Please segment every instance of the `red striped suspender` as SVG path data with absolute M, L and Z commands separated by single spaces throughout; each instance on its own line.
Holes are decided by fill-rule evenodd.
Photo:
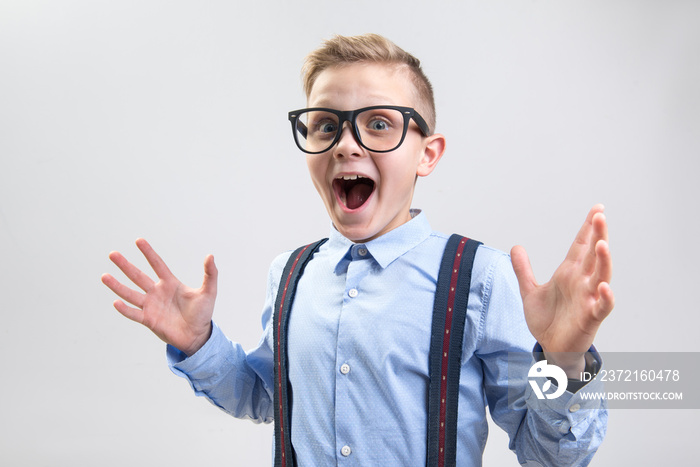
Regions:
M 463 343 L 473 262 L 479 242 L 457 235 L 452 235 L 447 243 L 440 268 L 434 304 L 430 356 L 430 383 L 428 401 L 428 442 L 426 466 L 456 466 L 456 448 L 460 374 Z
M 275 419 L 275 467 L 295 466 L 295 462 L 292 444 L 290 427 L 291 403 L 288 392 L 288 380 L 286 346 L 287 328 L 289 314 L 296 290 L 296 287 L 306 265 L 316 250 L 327 240 L 325 239 L 300 248 L 293 252 L 285 267 L 282 275 L 275 305 L 275 315 L 273 319 L 276 329 L 274 352 L 274 401 L 277 412 Z

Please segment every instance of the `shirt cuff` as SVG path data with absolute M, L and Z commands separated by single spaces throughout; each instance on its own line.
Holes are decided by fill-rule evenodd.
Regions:
M 553 399 L 539 399 L 531 387 L 527 388 L 525 399 L 528 410 L 535 411 L 539 417 L 563 434 L 571 432 L 577 439 L 584 434 L 588 427 L 590 420 L 595 419 L 594 411 L 606 411 L 607 403 L 600 398 L 588 397 L 592 393 L 603 392 L 603 382 L 593 376 L 590 381 L 567 380 L 567 390 L 560 396 Z M 587 354 L 592 356 L 587 359 L 586 372 L 589 368 L 589 360 L 596 363 L 591 366 L 597 366 L 595 373 L 599 372 L 603 365 L 602 358 L 592 345 Z M 536 343 L 533 353 L 535 360 L 540 361 L 544 359 L 543 352 L 540 345 Z
M 185 353 L 171 345 L 166 345 L 166 356 L 169 367 L 176 375 L 190 379 L 206 379 L 213 368 L 221 368 L 220 364 L 223 364 L 226 360 L 224 354 L 220 350 L 223 346 L 228 344 L 228 340 L 219 327 L 212 321 L 212 330 L 210 338 L 207 341 L 196 353 L 188 357 Z M 216 360 L 222 360 L 218 363 Z

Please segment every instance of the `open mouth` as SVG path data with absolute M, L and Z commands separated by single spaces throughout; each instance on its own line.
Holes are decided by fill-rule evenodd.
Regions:
M 333 180 L 333 188 L 337 197 L 348 209 L 353 210 L 360 208 L 368 200 L 375 188 L 375 183 L 372 179 L 359 175 L 354 174 L 352 175 L 343 175 Z

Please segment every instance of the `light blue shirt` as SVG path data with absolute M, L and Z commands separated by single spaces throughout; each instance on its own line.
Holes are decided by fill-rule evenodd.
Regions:
M 433 303 L 440 263 L 448 236 L 432 231 L 424 214 L 418 214 L 409 222 L 372 241 L 356 245 L 331 228 L 330 237 L 307 266 L 298 288 L 289 323 L 288 342 L 289 377 L 293 395 L 291 426 L 293 444 L 299 466 L 407 466 L 426 465 L 428 367 Z M 510 435 L 510 447 L 526 465 L 587 465 L 605 434 L 607 412 L 598 400 L 583 400 L 580 393 L 601 390 L 596 379 L 575 394 L 568 392 L 556 399 L 539 401 L 525 380 L 510 381 L 522 396 L 515 402 L 509 401 L 508 352 L 531 353 L 535 342 L 525 323 L 518 286 L 508 254 L 481 245 L 475 257 L 464 338 L 458 416 L 457 466 L 480 466 L 488 432 L 486 414 L 487 405 L 495 422 Z M 190 358 L 169 346 L 168 360 L 175 373 L 188 378 L 197 395 L 202 395 L 234 417 L 273 422 L 273 338 L 272 313 L 281 273 L 290 253 L 277 256 L 270 269 L 263 318 L 264 331 L 258 347 L 247 353 L 238 344 L 230 342 L 216 326 L 206 345 Z M 521 370 L 526 375 L 532 360 Z

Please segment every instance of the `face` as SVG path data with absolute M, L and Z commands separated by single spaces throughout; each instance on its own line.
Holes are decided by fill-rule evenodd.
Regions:
M 405 139 L 400 147 L 390 153 L 372 153 L 361 146 L 354 137 L 350 124 L 346 121 L 339 142 L 323 154 L 307 154 L 307 163 L 312 180 L 337 230 L 347 238 L 356 242 L 367 241 L 378 237 L 410 220 L 410 209 L 416 177 L 428 175 L 438 162 L 444 150 L 444 136 L 437 134 L 425 138 L 412 119 Z M 376 105 L 393 105 L 417 108 L 416 90 L 405 71 L 384 64 L 360 63 L 325 70 L 319 74 L 308 97 L 308 107 L 324 107 L 342 110 L 351 110 Z

